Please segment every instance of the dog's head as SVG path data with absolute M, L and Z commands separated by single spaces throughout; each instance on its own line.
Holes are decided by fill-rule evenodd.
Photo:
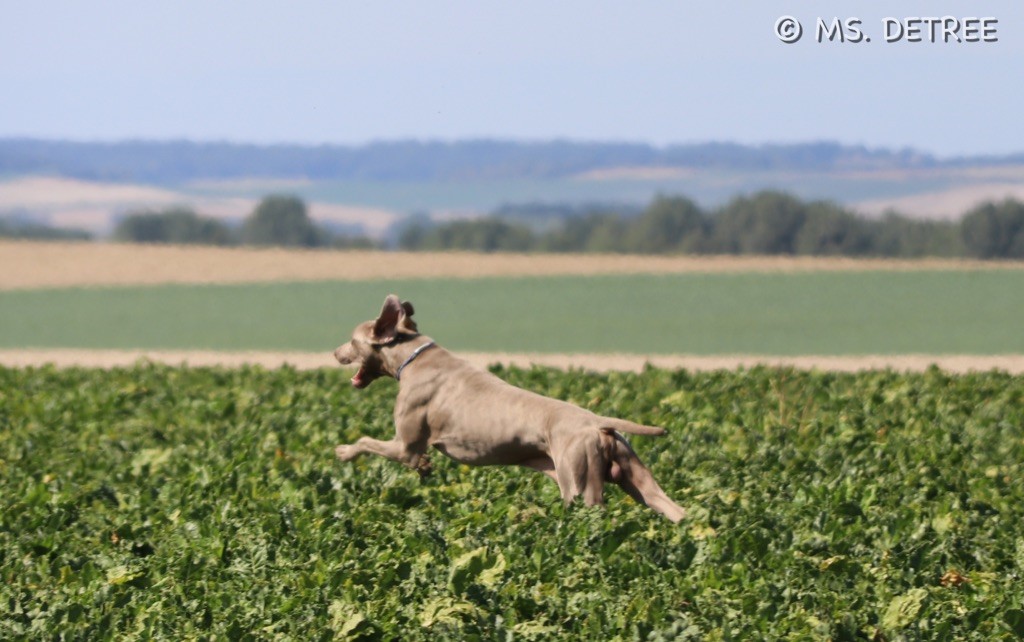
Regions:
M 412 304 L 408 302 L 401 302 L 397 296 L 390 294 L 385 300 L 378 318 L 359 324 L 353 332 L 352 339 L 335 350 L 334 355 L 341 365 L 358 364 L 359 369 L 351 381 L 356 388 L 364 388 L 379 377 L 392 374 L 385 369 L 387 350 L 418 334 L 417 327 L 412 318 L 414 311 Z

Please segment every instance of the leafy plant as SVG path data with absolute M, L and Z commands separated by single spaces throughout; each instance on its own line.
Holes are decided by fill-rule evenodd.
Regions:
M 518 468 L 469 468 L 436 456 L 434 475 L 426 480 L 390 462 L 369 458 L 347 465 L 333 461 L 332 446 L 363 434 L 390 435 L 394 383 L 354 392 L 342 370 L 187 369 L 142 364 L 126 370 L 0 369 L 0 639 L 356 639 L 451 640 L 618 639 L 1016 639 L 1022 635 L 1024 592 L 1024 378 L 995 372 L 953 376 L 934 370 L 919 374 L 869 372 L 855 375 L 768 369 L 698 374 L 650 369 L 640 374 L 498 369 L 498 374 L 516 384 L 600 411 L 668 428 L 669 437 L 633 442 L 662 484 L 691 514 L 676 527 L 611 489 L 606 509 L 562 508 L 556 487 L 546 478 Z

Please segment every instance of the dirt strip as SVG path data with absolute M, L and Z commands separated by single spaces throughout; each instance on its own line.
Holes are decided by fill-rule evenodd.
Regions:
M 971 269 L 1024 269 L 1024 262 L 993 262 L 958 260 L 900 260 L 809 257 L 661 256 L 536 254 L 428 253 L 232 248 L 95 243 L 0 241 L 0 290 L 64 287 L 128 285 L 238 283 L 283 281 L 506 277 L 561 275 L 711 273 Z
M 752 367 L 756 365 L 789 366 L 804 369 L 850 372 L 891 368 L 900 371 L 922 371 L 934 364 L 947 372 L 961 373 L 996 369 L 1024 375 L 1024 355 L 976 356 L 972 355 L 889 355 L 843 356 L 799 356 L 793 357 L 737 355 L 709 356 L 681 355 L 498 353 L 458 353 L 461 357 L 481 367 L 496 363 L 526 367 L 533 364 L 564 369 L 575 368 L 598 371 L 639 371 L 647 364 L 662 368 L 701 371 Z M 40 349 L 36 350 L 0 350 L 0 365 L 15 367 L 37 366 L 51 364 L 61 367 L 89 367 L 108 368 L 130 366 L 141 360 L 175 365 L 236 367 L 249 364 L 272 368 L 288 365 L 301 369 L 308 369 L 337 367 L 330 353 L 286 352 L 244 352 L 73 350 Z

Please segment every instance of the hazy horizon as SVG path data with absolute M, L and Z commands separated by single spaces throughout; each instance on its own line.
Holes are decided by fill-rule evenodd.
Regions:
M 320 147 L 363 148 L 372 146 L 409 143 L 427 145 L 435 144 L 448 145 L 487 143 L 522 145 L 566 144 L 575 145 L 627 145 L 646 146 L 656 150 L 680 147 L 710 145 L 736 146 L 754 149 L 777 147 L 793 147 L 823 145 L 836 145 L 850 149 L 863 148 L 870 152 L 911 153 L 927 155 L 939 161 L 955 160 L 959 158 L 1010 157 L 1024 154 L 1024 147 L 1018 150 L 996 153 L 939 154 L 929 149 L 911 146 L 892 146 L 849 143 L 833 139 L 817 139 L 747 143 L 730 140 L 715 140 L 669 141 L 662 143 L 633 139 L 590 139 L 563 137 L 540 138 L 485 136 L 456 138 L 418 137 L 377 138 L 359 142 L 307 142 L 288 140 L 261 142 L 250 140 L 223 138 L 204 139 L 184 137 L 140 137 L 104 138 L 49 137 L 14 135 L 0 135 L 0 141 L 28 141 L 60 144 L 107 145 L 154 144 L 176 144 L 249 146 L 265 148 L 274 147 L 290 147 L 313 148 Z

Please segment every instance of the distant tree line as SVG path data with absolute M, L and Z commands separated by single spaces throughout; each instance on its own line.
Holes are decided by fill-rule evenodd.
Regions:
M 784 193 L 766 190 L 751 196 L 739 197 L 716 210 L 706 211 L 689 199 L 680 197 L 658 197 L 637 215 L 628 217 L 601 211 L 570 218 L 552 228 L 539 231 L 523 223 L 494 216 L 432 225 L 418 221 L 401 232 L 397 243 L 404 250 L 451 250 L 537 252 L 608 252 L 650 254 L 729 254 L 923 257 L 1024 258 L 1024 203 L 1012 200 L 978 206 L 956 222 L 914 220 L 893 213 L 871 220 L 825 200 L 806 202 Z
M 733 171 L 815 171 L 1021 164 L 1024 155 L 940 160 L 931 155 L 910 150 L 871 149 L 828 142 L 750 146 L 731 143 L 701 143 L 658 147 L 645 144 L 560 141 L 524 142 L 485 139 L 450 142 L 408 140 L 376 142 L 359 146 L 323 145 L 258 145 L 219 143 L 133 141 L 102 143 L 16 139 L 0 139 L 0 175 L 46 174 L 93 180 L 126 181 L 175 185 L 195 179 L 226 179 L 244 177 L 298 177 L 316 180 L 400 180 L 421 181 L 512 178 L 553 178 L 571 176 L 584 172 L 619 167 L 667 167 L 713 169 Z
M 13 217 L 8 219 L 0 218 L 0 238 L 31 240 L 92 240 L 92 235 L 88 232 L 83 230 L 53 227 L 39 223 L 26 221 Z
M 308 214 L 306 204 L 298 197 L 287 195 L 270 195 L 261 200 L 250 215 L 238 226 L 232 226 L 222 221 L 198 214 L 190 208 L 175 207 L 159 211 L 146 211 L 130 213 L 118 222 L 112 235 L 116 241 L 146 243 L 200 244 L 222 246 L 239 245 L 305 247 L 310 248 L 374 248 L 374 242 L 366 237 L 336 234 L 312 221 Z
M 707 211 L 685 197 L 658 197 L 641 210 L 555 208 L 560 217 L 555 224 L 537 225 L 545 219 L 542 207 L 527 207 L 524 218 L 509 218 L 520 212 L 515 208 L 499 209 L 504 215 L 436 224 L 424 218 L 414 219 L 397 234 L 397 247 L 406 250 L 463 250 L 485 252 L 589 252 L 655 254 L 728 254 L 908 257 L 972 257 L 988 259 L 1024 259 L 1024 203 L 1012 199 L 978 205 L 957 221 L 919 221 L 892 213 L 877 219 L 863 217 L 829 201 L 804 201 L 783 192 L 767 191 L 734 199 L 722 207 Z M 311 221 L 304 201 L 292 195 L 273 195 L 263 198 L 241 225 L 231 225 L 183 207 L 130 213 L 117 223 L 112 238 L 123 242 L 306 247 L 311 248 L 374 248 L 377 244 L 365 237 L 336 233 Z M 58 229 L 10 218 L 0 220 L 0 236 L 39 239 L 89 239 L 87 232 Z

